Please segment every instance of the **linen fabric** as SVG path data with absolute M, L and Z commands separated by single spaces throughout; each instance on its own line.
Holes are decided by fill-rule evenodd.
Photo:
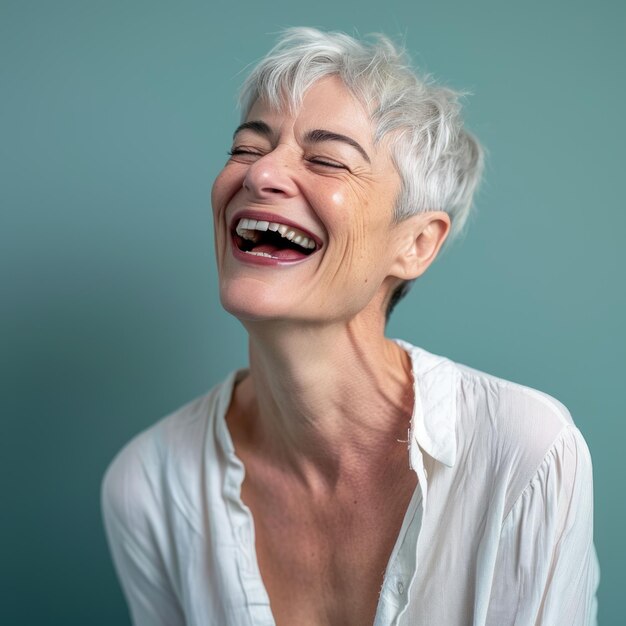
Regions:
M 414 409 L 408 434 L 407 471 L 416 471 L 418 482 L 387 566 L 379 598 L 375 626 L 403 625 L 408 626 L 594 626 L 597 621 L 597 590 L 601 574 L 593 541 L 593 503 L 592 462 L 586 442 L 563 404 L 543 392 L 484 373 L 400 340 L 395 340 L 411 357 L 414 388 Z M 269 602 L 256 560 L 253 517 L 239 495 L 245 470 L 235 452 L 225 418 L 235 384 L 248 373 L 242 368 L 230 374 L 222 383 L 134 436 L 117 454 L 104 473 L 101 488 L 102 515 L 111 555 L 135 626 L 275 626 Z

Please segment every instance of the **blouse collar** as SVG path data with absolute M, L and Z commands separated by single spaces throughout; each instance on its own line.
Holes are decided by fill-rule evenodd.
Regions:
M 411 358 L 415 398 L 410 435 L 410 446 L 416 444 L 430 456 L 448 467 L 455 466 L 457 452 L 456 428 L 457 410 L 456 402 L 458 370 L 454 362 L 444 357 L 429 352 L 400 339 L 393 339 L 399 346 L 406 350 Z

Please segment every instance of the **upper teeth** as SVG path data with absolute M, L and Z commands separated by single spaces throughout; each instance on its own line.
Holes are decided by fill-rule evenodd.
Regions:
M 254 231 L 272 231 L 277 232 L 283 237 L 299 245 L 304 248 L 312 249 L 316 247 L 314 240 L 310 238 L 297 228 L 274 222 L 242 218 L 236 227 L 236 231 L 239 236 L 252 241 L 257 241 L 258 237 Z

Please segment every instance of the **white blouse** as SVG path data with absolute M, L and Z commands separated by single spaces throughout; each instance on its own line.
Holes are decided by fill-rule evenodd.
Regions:
M 593 542 L 593 504 L 592 463 L 586 442 L 562 403 L 540 391 L 492 376 L 396 340 L 411 355 L 415 397 L 408 447 L 407 471 L 416 471 L 418 483 L 387 566 L 374 626 L 483 626 L 584 626 L 596 624 L 599 566 Z M 210 391 L 152 425 L 129 441 L 111 462 L 102 480 L 101 502 L 106 534 L 114 563 L 135 626 L 271 626 L 275 624 L 256 559 L 253 518 L 239 495 L 245 468 L 237 456 L 224 418 L 234 386 L 247 372 L 239 369 Z

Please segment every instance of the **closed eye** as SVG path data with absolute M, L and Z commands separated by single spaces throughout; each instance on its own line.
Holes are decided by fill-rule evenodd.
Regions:
M 340 163 L 316 157 L 314 158 L 306 159 L 311 163 L 316 164 L 328 167 L 339 169 L 348 169 L 346 166 Z
M 246 148 L 233 148 L 226 153 L 230 156 L 243 155 L 243 154 L 248 155 L 261 156 L 261 153 L 252 149 Z
M 229 157 L 237 156 L 258 157 L 262 157 L 263 153 L 255 149 L 247 147 L 236 147 L 226 152 Z M 341 163 L 323 158 L 317 157 L 307 158 L 307 161 L 312 164 L 335 169 L 342 169 L 349 170 L 348 167 Z

